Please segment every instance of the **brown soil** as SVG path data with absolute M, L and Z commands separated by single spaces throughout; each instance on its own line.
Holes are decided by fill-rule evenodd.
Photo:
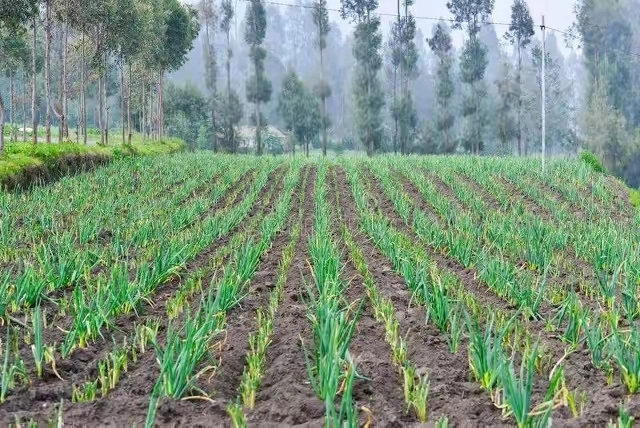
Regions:
M 161 322 L 158 339 L 163 342 L 166 332 L 166 303 L 181 287 L 184 281 L 179 276 L 158 288 L 151 298 L 152 304 L 144 304 L 137 314 L 133 313 L 116 319 L 113 328 L 107 332 L 103 332 L 107 340 L 99 340 L 85 348 L 77 350 L 66 360 L 57 355 L 57 368 L 64 381 L 57 378 L 50 370 L 46 370 L 43 379 L 37 379 L 33 372 L 31 378 L 37 380 L 27 388 L 21 388 L 15 391 L 0 408 L 0 426 L 13 421 L 15 417 L 30 418 L 44 421 L 53 416 L 49 404 L 59 403 L 61 399 L 65 399 L 65 424 L 103 423 L 109 421 L 116 424 L 120 421 L 137 421 L 138 425 L 143 425 L 147 410 L 150 394 L 159 373 L 155 359 L 155 352 L 151 349 L 139 357 L 137 362 L 129 362 L 129 371 L 123 375 L 117 388 L 106 396 L 93 403 L 83 404 L 71 404 L 72 386 L 81 384 L 86 380 L 92 380 L 98 377 L 98 364 L 113 348 L 113 342 L 121 344 L 124 337 L 133 335 L 135 326 L 157 318 Z M 217 253 L 217 249 L 227 244 L 238 231 L 242 228 L 242 224 L 225 236 L 221 237 L 187 264 L 185 272 L 202 268 L 208 266 Z M 271 190 L 280 191 L 281 180 L 273 179 L 261 191 L 259 197 L 247 216 L 246 221 L 261 212 L 259 205 Z M 44 343 L 61 343 L 63 336 L 62 332 L 55 328 L 44 329 Z M 218 271 L 210 271 L 202 281 L 203 286 L 207 286 Z M 32 359 L 27 346 L 22 355 L 30 368 Z M 210 209 L 213 212 L 228 203 L 237 203 L 232 200 L 221 202 Z M 67 316 L 57 321 L 56 325 L 68 325 L 71 317 Z
M 272 342 L 267 351 L 264 375 L 257 396 L 255 408 L 247 413 L 250 425 L 271 426 L 296 425 L 308 424 L 314 426 L 322 426 L 324 419 L 324 405 L 316 396 L 309 382 L 305 360 L 305 356 L 301 340 L 309 347 L 312 342 L 311 326 L 307 319 L 307 311 L 305 301 L 308 287 L 312 286 L 307 249 L 309 239 L 313 233 L 315 168 L 307 176 L 303 217 L 304 221 L 300 236 L 295 249 L 295 255 L 285 283 L 283 300 L 280 304 L 275 318 Z
M 435 421 L 440 416 L 448 416 L 453 426 L 499 425 L 503 423 L 500 412 L 476 383 L 470 382 L 467 375 L 468 367 L 465 348 L 461 349 L 457 354 L 450 353 L 444 338 L 434 326 L 425 323 L 426 314 L 423 308 L 410 304 L 411 295 L 404 279 L 393 271 L 390 261 L 383 256 L 357 226 L 358 222 L 358 213 L 344 171 L 338 169 L 337 176 L 340 201 L 344 220 L 358 246 L 362 249 L 368 267 L 382 296 L 393 301 L 396 310 L 396 314 L 401 326 L 401 335 L 408 339 L 409 358 L 416 366 L 429 374 L 430 382 L 429 411 L 431 422 Z M 383 426 L 414 424 L 418 422 L 413 415 L 401 414 L 400 418 L 393 413 L 374 413 L 377 408 L 373 408 L 375 422 Z M 383 392 L 392 387 L 401 389 L 392 392 L 399 393 L 397 406 L 405 406 L 401 381 L 397 372 L 388 373 Z M 384 341 L 384 331 L 375 342 L 371 339 L 369 346 L 383 348 L 387 353 L 385 361 L 388 365 L 390 360 L 390 348 Z M 378 381 L 384 381 L 378 377 L 386 373 L 378 371 L 374 375 Z M 387 416 L 397 416 L 395 420 L 389 420 Z M 393 398 L 394 394 L 387 392 L 387 396 Z
M 310 386 L 301 340 L 310 347 L 312 337 L 305 299 L 313 280 L 309 268 L 308 241 L 313 231 L 314 189 L 315 171 L 310 167 L 305 189 L 298 188 L 287 227 L 275 237 L 273 244 L 264 256 L 250 285 L 249 292 L 242 304 L 229 313 L 226 338 L 221 347 L 222 364 L 211 380 L 201 379 L 199 385 L 212 393 L 213 401 L 189 400 L 183 401 L 161 400 L 155 423 L 160 426 L 230 426 L 225 406 L 236 397 L 248 348 L 248 336 L 256 327 L 255 310 L 266 304 L 269 292 L 275 284 L 282 249 L 288 244 L 303 190 L 305 196 L 302 231 L 284 289 L 284 296 L 275 318 L 273 339 L 267 353 L 265 374 L 258 392 L 255 409 L 247 412 L 250 425 L 275 427 L 296 425 L 324 427 L 324 406 Z M 391 263 L 359 228 L 358 212 L 343 169 L 337 168 L 329 176 L 332 207 L 341 212 L 344 223 L 363 252 L 369 269 L 381 294 L 393 302 L 403 337 L 407 337 L 410 360 L 430 378 L 429 419 L 430 426 L 441 416 L 447 416 L 452 426 L 490 426 L 513 425 L 492 402 L 488 394 L 470 379 L 466 338 L 456 354 L 450 352 L 444 336 L 434 325 L 425 323 L 425 309 L 414 305 L 404 278 L 393 271 Z M 32 417 L 42 424 L 55 417 L 55 407 L 64 399 L 64 423 L 71 426 L 143 426 L 151 393 L 159 373 L 154 351 L 150 349 L 130 365 L 117 387 L 105 397 L 88 404 L 71 404 L 71 385 L 97 377 L 97 362 L 113 349 L 110 335 L 118 341 L 133 333 L 134 323 L 160 319 L 159 341 L 165 341 L 167 326 L 166 303 L 184 283 L 184 278 L 174 278 L 155 292 L 153 304 L 144 305 L 141 313 L 119 317 L 105 339 L 73 353 L 69 360 L 58 360 L 58 368 L 65 381 L 60 381 L 47 369 L 44 378 L 14 392 L 0 408 L 0 426 L 15 422 L 16 416 L 27 420 Z M 391 363 L 390 347 L 385 341 L 383 326 L 374 319 L 371 306 L 367 301 L 350 348 L 358 364 L 358 373 L 369 379 L 356 381 L 354 398 L 359 409 L 367 407 L 373 416 L 373 427 L 417 426 L 415 415 L 406 412 L 402 388 L 402 379 Z M 575 419 L 566 407 L 554 410 L 553 426 L 603 426 L 618 416 L 618 401 L 626 400 L 625 391 L 616 375 L 613 386 L 608 386 L 603 374 L 592 368 L 585 344 L 565 360 L 565 371 L 569 390 L 588 393 L 584 413 Z M 264 188 L 243 224 L 215 242 L 188 264 L 187 271 L 210 265 L 221 246 L 229 242 L 232 236 L 265 213 L 271 211 L 282 187 L 282 172 Z M 445 254 L 425 245 L 425 249 L 439 267 L 454 273 L 488 311 L 495 307 L 512 314 L 516 310 L 490 292 L 476 277 L 474 269 L 466 269 Z M 398 230 L 418 241 L 411 227 L 401 220 L 378 182 L 364 171 L 376 205 Z M 342 278 L 350 283 L 345 298 L 350 302 L 366 296 L 363 282 L 339 237 L 337 220 L 334 224 L 334 235 L 342 247 L 345 266 Z M 541 343 L 557 362 L 566 347 L 554 333 L 545 332 L 543 321 L 525 322 L 526 329 L 540 337 Z M 407 179 L 400 182 L 422 209 L 436 215 Z M 537 375 L 533 401 L 539 402 L 547 383 L 543 375 Z M 636 418 L 640 418 L 640 398 L 634 396 L 627 407 Z M 203 280 L 205 287 L 219 271 L 211 267 Z M 361 424 L 367 423 L 367 413 L 360 411 Z M 222 204 L 239 202 L 223 198 Z M 545 307 L 545 318 L 554 315 Z M 61 337 L 45 336 L 45 342 Z M 25 359 L 31 366 L 28 348 Z M 190 304 L 196 307 L 197 295 Z
M 603 373 L 592 367 L 588 350 L 583 342 L 578 350 L 567 357 L 564 364 L 568 388 L 578 396 L 584 391 L 587 395 L 584 413 L 575 419 L 566 407 L 555 410 L 552 415 L 554 425 L 585 426 L 605 426 L 608 421 L 617 419 L 619 401 L 626 397 L 625 390 L 618 377 L 614 378 L 613 386 L 609 386 Z M 457 275 L 465 286 L 482 304 L 497 307 L 512 313 L 515 308 L 508 305 L 489 291 L 487 287 L 475 279 L 475 273 L 466 276 L 459 274 L 466 270 L 455 261 L 432 253 L 437 265 L 446 268 Z M 560 341 L 561 332 L 546 332 L 544 321 L 532 321 L 525 324 L 534 337 L 539 337 L 543 346 L 553 355 L 553 362 L 557 361 L 564 355 L 567 345 Z M 370 181 L 374 188 L 374 193 L 381 198 L 381 207 L 388 207 L 382 210 L 400 230 L 404 230 L 409 236 L 413 236 L 411 231 L 396 214 L 393 205 L 375 179 Z M 626 406 L 637 419 L 640 412 L 640 398 L 634 396 L 630 404 Z M 403 180 L 407 191 L 417 201 L 424 201 L 418 190 L 407 180 Z M 541 312 L 544 319 L 552 318 L 555 311 L 548 305 L 542 305 Z M 543 392 L 539 384 L 535 386 L 534 397 L 541 399 Z M 542 386 L 546 387 L 547 383 L 543 379 Z
M 394 370 L 391 360 L 391 348 L 385 340 L 385 332 L 384 325 L 375 319 L 371 301 L 367 300 L 357 322 L 357 328 L 349 349 L 357 364 L 357 372 L 367 379 L 356 380 L 354 391 L 354 399 L 358 409 L 367 408 L 372 413 L 368 416 L 362 411 L 359 418 L 364 425 L 370 416 L 379 426 L 400 426 L 404 422 L 415 422 L 415 418 L 406 415 L 405 409 L 403 386 L 400 373 Z M 356 305 L 366 298 L 366 290 L 364 286 L 364 279 L 357 270 L 352 260 L 348 258 L 348 248 L 340 236 L 339 209 L 342 202 L 341 197 L 348 196 L 341 192 L 334 192 L 338 181 L 343 188 L 348 184 L 342 170 L 339 177 L 334 175 L 335 169 L 331 169 L 328 175 L 330 202 L 332 208 L 333 232 L 335 241 L 339 243 L 344 265 L 341 278 L 348 283 L 346 302 Z M 342 218 L 346 224 L 357 221 L 355 217 Z

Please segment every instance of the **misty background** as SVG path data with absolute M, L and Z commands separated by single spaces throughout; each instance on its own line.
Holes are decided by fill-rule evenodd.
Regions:
M 283 79 L 288 71 L 294 70 L 308 87 L 312 87 L 319 79 L 319 61 L 315 44 L 316 32 L 312 19 L 311 2 L 300 0 L 278 0 L 273 2 L 265 1 L 267 27 L 264 47 L 267 51 L 266 74 L 273 84 L 273 95 L 263 111 L 269 124 L 283 132 L 285 127 L 277 108 Z M 586 75 L 577 42 L 561 33 L 547 30 L 547 51 L 554 62 L 549 66 L 550 78 L 547 139 L 550 153 L 573 153 L 577 150 L 578 118 L 576 114 L 583 100 Z M 327 82 L 333 94 L 327 100 L 328 115 L 331 120 L 330 137 L 342 145 L 341 149 L 361 149 L 354 127 L 352 86 L 355 61 L 352 53 L 353 41 L 353 25 L 339 16 L 340 0 L 329 0 L 327 4 L 331 28 L 326 49 Z M 435 90 L 436 57 L 427 44 L 427 38 L 432 36 L 435 25 L 441 22 L 448 26 L 450 22 L 438 20 L 452 18 L 444 0 L 428 1 L 420 0 L 410 8 L 415 17 L 417 29 L 415 41 L 419 56 L 417 77 L 411 83 L 419 127 L 411 152 L 428 152 L 429 139 L 433 139 L 433 119 L 436 113 Z M 488 64 L 484 79 L 488 90 L 489 110 L 497 110 L 500 100 L 497 82 L 504 78 L 504 63 L 514 61 L 515 49 L 503 38 L 511 19 L 511 0 L 496 0 L 491 21 L 497 25 L 484 25 L 479 36 L 488 49 Z M 526 113 L 523 128 L 529 153 L 539 150 L 541 137 L 540 126 L 540 72 L 534 68 L 530 50 L 524 53 L 523 81 Z M 385 91 L 384 130 L 383 150 L 391 150 L 392 119 L 389 108 L 393 86 L 389 44 L 390 33 L 397 11 L 397 1 L 382 0 L 377 11 L 381 16 L 383 68 L 381 77 Z M 251 70 L 247 48 L 243 38 L 246 1 L 238 0 L 233 3 L 237 7 L 232 26 L 232 86 L 244 101 L 246 80 Z M 528 0 L 530 11 L 535 24 L 534 46 L 541 43 L 540 16 L 545 13 L 546 25 L 566 32 L 575 20 L 574 7 L 571 1 Z M 193 85 L 202 91 L 206 89 L 202 30 L 185 65 L 169 78 L 177 85 Z M 488 115 L 485 154 L 505 154 L 496 136 L 498 126 L 495 115 Z M 218 75 L 223 77 L 226 43 L 225 36 L 218 34 L 215 39 Z M 455 47 L 454 58 L 458 58 L 465 34 L 460 30 L 453 30 L 451 34 Z M 251 110 L 245 107 L 243 125 L 250 125 Z M 462 90 L 454 93 L 454 104 L 461 106 Z M 454 126 L 458 133 L 462 132 L 462 121 L 458 120 Z M 453 73 L 458 75 L 459 63 L 453 65 Z M 198 9 L 199 1 L 190 1 L 194 8 Z

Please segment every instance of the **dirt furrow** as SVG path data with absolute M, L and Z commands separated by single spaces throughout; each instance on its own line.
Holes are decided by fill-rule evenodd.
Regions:
M 406 337 L 408 344 L 409 360 L 429 374 L 431 384 L 428 407 L 431 421 L 435 421 L 440 416 L 448 416 L 453 425 L 498 425 L 503 423 L 500 410 L 495 407 L 486 393 L 475 383 L 470 381 L 468 375 L 468 363 L 466 355 L 466 344 L 462 344 L 458 353 L 452 355 L 444 338 L 437 328 L 425 322 L 426 314 L 424 308 L 412 304 L 410 291 L 403 277 L 395 273 L 390 262 L 358 227 L 358 213 L 344 171 L 338 169 L 338 188 L 345 221 L 358 245 L 362 250 L 369 269 L 381 294 L 393 302 L 401 328 L 401 336 Z M 374 193 L 383 207 L 387 205 L 382 193 Z M 403 422 L 414 422 L 416 419 L 404 416 Z M 396 223 L 399 218 L 392 216 L 392 222 Z M 374 192 L 378 191 L 374 184 Z
M 584 391 L 587 395 L 587 403 L 583 414 L 575 419 L 566 406 L 555 410 L 552 415 L 555 423 L 570 424 L 572 425 L 578 421 L 600 421 L 601 425 L 605 425 L 611 418 L 615 419 L 617 412 L 617 403 L 624 394 L 625 390 L 619 381 L 610 386 L 603 372 L 599 371 L 592 366 L 588 349 L 585 344 L 581 343 L 577 350 L 569 354 L 563 363 L 568 388 L 578 396 Z M 514 313 L 516 308 L 489 292 L 487 288 L 473 275 L 473 280 L 468 280 L 460 276 L 457 269 L 452 269 L 447 266 L 447 261 L 454 266 L 458 263 L 442 256 L 435 256 L 436 264 L 445 267 L 457 275 L 470 292 L 484 305 L 499 308 L 509 314 Z M 551 332 L 547 330 L 544 321 L 535 320 L 527 321 L 519 320 L 534 339 L 538 337 L 545 348 L 551 355 L 554 363 L 563 357 L 569 346 L 561 341 L 562 331 Z M 372 181 L 376 194 L 381 196 L 383 206 L 388 206 L 387 217 L 392 218 L 393 223 L 402 226 L 404 222 L 396 215 L 392 203 L 388 199 L 379 183 L 374 178 Z M 426 204 L 418 189 L 406 179 L 402 181 L 407 191 L 415 201 L 421 204 Z M 547 304 L 543 304 L 540 311 L 544 319 L 550 319 L 555 315 L 555 311 Z M 406 225 L 399 230 L 405 230 L 412 237 L 412 231 Z M 540 396 L 540 386 L 536 385 L 537 395 Z M 488 299 L 484 298 L 487 292 L 493 296 Z
M 40 407 L 40 402 L 55 402 L 65 398 L 65 413 L 69 414 L 71 419 L 90 417 L 97 422 L 110 415 L 117 406 L 122 395 L 127 396 L 123 391 L 132 391 L 135 397 L 139 391 L 148 406 L 149 395 L 144 392 L 152 389 L 158 374 L 155 353 L 151 350 L 138 357 L 138 362 L 130 362 L 128 372 L 123 374 L 119 387 L 106 397 L 89 404 L 71 404 L 72 385 L 80 385 L 86 380 L 92 380 L 98 377 L 98 364 L 114 347 L 114 343 L 121 345 L 125 337 L 135 334 L 135 326 L 156 319 L 160 321 L 159 338 L 163 338 L 166 331 L 167 316 L 166 309 L 167 302 L 182 287 L 184 278 L 177 277 L 158 287 L 154 295 L 136 312 L 117 318 L 105 339 L 90 343 L 85 349 L 76 349 L 68 359 L 61 359 L 58 355 L 57 368 L 64 381 L 62 381 L 46 370 L 43 379 L 37 379 L 28 389 L 29 397 L 25 396 L 23 389 L 16 390 L 0 408 L 0 421 L 13 419 L 15 415 L 32 417 L 44 419 L 52 415 Z M 244 225 L 240 224 L 223 237 L 219 238 L 186 265 L 184 273 L 204 268 L 213 261 L 218 249 L 228 244 L 234 235 L 240 232 Z M 264 198 L 275 190 L 282 181 L 280 177 L 271 181 L 261 191 L 254 205 L 246 218 L 246 221 L 264 211 L 259 205 L 264 202 Z M 45 329 L 45 343 L 54 343 L 62 338 L 62 332 L 55 328 Z M 218 270 L 212 270 L 201 281 L 206 288 Z M 96 412 L 105 406 L 104 401 L 112 402 L 114 407 L 105 407 L 105 413 L 100 417 Z M 28 361 L 33 360 L 29 353 L 22 356 Z M 217 261 L 216 266 L 222 266 L 225 261 Z M 144 407 L 144 416 L 147 409 L 141 403 L 138 407 Z M 125 397 L 121 403 L 129 403 Z M 149 378 L 154 380 L 148 385 Z M 25 346 L 25 352 L 30 348 Z
M 265 364 L 266 368 L 261 387 L 258 391 L 255 408 L 247 414 L 250 425 L 273 426 L 308 424 L 314 426 L 323 426 L 325 406 L 316 396 L 310 384 L 301 339 L 307 347 L 312 345 L 312 336 L 311 325 L 307 318 L 307 307 L 305 303 L 307 288 L 313 285 L 313 279 L 310 272 L 307 248 L 309 240 L 313 232 L 314 212 L 314 190 L 316 173 L 314 168 L 308 175 L 306 186 L 302 231 L 295 249 L 295 255 L 284 288 L 284 297 L 278 309 L 274 323 L 273 340 L 267 351 Z
M 415 423 L 415 418 L 406 415 L 406 405 L 404 401 L 403 385 L 400 374 L 393 367 L 391 357 L 391 348 L 385 339 L 385 330 L 383 325 L 375 319 L 372 304 L 368 299 L 357 322 L 357 329 L 349 348 L 351 355 L 355 358 L 358 373 L 366 378 L 356 382 L 354 389 L 354 399 L 359 410 L 365 407 L 370 411 L 376 426 L 397 426 L 402 421 Z M 334 191 L 339 188 L 338 182 L 345 184 L 346 178 L 341 170 L 338 176 L 337 166 L 328 171 L 330 204 L 333 209 L 332 218 L 332 232 L 340 250 L 344 266 L 341 276 L 348 284 L 346 298 L 347 304 L 359 304 L 367 295 L 363 278 L 350 258 L 348 249 L 340 234 L 340 223 L 343 214 L 338 211 L 344 195 Z M 367 413 L 360 411 L 360 419 L 363 424 L 367 422 Z M 357 221 L 357 218 L 344 218 L 345 222 Z

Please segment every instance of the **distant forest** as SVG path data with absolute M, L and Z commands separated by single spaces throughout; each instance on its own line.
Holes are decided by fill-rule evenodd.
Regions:
M 0 6 L 0 118 L 8 140 L 37 139 L 37 132 L 26 130 L 46 126 L 49 141 L 51 125 L 61 128 L 60 139 L 84 141 L 93 132 L 102 144 L 115 138 L 110 130 L 121 130 L 125 137 L 135 131 L 156 139 L 167 133 L 185 139 L 191 147 L 228 151 L 287 152 L 298 149 L 359 150 L 370 153 L 471 153 L 489 155 L 535 155 L 541 150 L 541 25 L 531 17 L 525 0 L 513 0 L 511 21 L 504 36 L 490 23 L 495 0 L 448 0 L 452 19 L 433 22 L 425 35 L 412 12 L 413 0 L 398 0 L 397 16 L 384 19 L 391 25 L 382 25 L 376 0 L 342 0 L 340 10 L 327 10 L 326 1 L 203 0 L 191 5 L 172 0 L 20 0 Z M 640 51 L 640 0 L 577 0 L 575 21 L 571 28 L 546 30 L 547 153 L 574 155 L 585 149 L 599 155 L 607 169 L 637 187 L 640 174 Z M 343 33 L 336 21 L 347 20 L 352 31 Z M 460 47 L 451 41 L 455 32 L 463 37 Z M 566 42 L 574 48 L 564 57 L 561 48 Z

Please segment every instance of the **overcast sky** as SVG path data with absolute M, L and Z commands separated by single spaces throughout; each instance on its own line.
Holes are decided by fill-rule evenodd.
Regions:
M 546 26 L 565 31 L 571 26 L 575 19 L 574 8 L 575 0 L 527 0 L 531 14 L 536 25 L 536 36 L 540 37 L 539 27 L 542 15 L 545 15 Z M 417 23 L 425 36 L 430 35 L 435 20 L 419 19 L 419 17 L 442 18 L 452 18 L 446 6 L 447 0 L 416 0 L 411 9 L 414 15 L 418 18 Z M 493 22 L 510 23 L 510 11 L 513 0 L 496 0 L 492 20 Z M 379 12 L 385 14 L 395 14 L 397 9 L 397 0 L 379 0 Z M 330 20 L 338 23 L 343 32 L 351 31 L 348 23 L 342 20 L 338 12 L 330 11 Z M 311 5 L 314 0 L 264 0 L 284 4 L 296 4 Z M 240 19 L 244 19 L 244 7 L 247 0 L 236 0 Z M 341 4 L 340 0 L 328 0 L 328 9 L 339 9 Z M 454 40 L 457 46 L 461 44 L 463 36 L 461 31 L 455 31 Z M 385 38 L 388 31 L 389 24 L 393 18 L 389 17 L 383 17 Z M 570 49 L 565 47 L 562 34 L 557 34 L 561 49 L 567 54 Z M 507 27 L 498 25 L 495 30 L 501 38 Z M 182 0 L 195 5 L 200 0 Z M 288 6 L 279 6 L 282 11 Z
M 567 30 L 575 20 L 574 7 L 574 0 L 527 0 L 535 25 L 540 26 L 542 15 L 545 15 L 546 26 L 562 30 Z M 452 18 L 446 6 L 447 0 L 416 0 L 411 9 L 415 17 Z M 492 21 L 497 22 L 510 23 L 510 17 L 512 0 L 495 0 L 495 4 Z M 395 14 L 397 10 L 397 0 L 379 0 L 379 13 Z M 417 24 L 425 35 L 430 35 L 434 20 L 417 19 Z M 340 9 L 340 0 L 328 0 L 329 8 Z M 277 0 L 283 3 L 295 3 L 299 1 L 310 4 L 311 0 Z M 507 30 L 507 26 L 496 26 L 499 37 Z M 331 21 L 340 21 L 339 13 L 330 12 Z M 458 34 L 456 38 L 457 44 L 461 42 L 462 35 Z M 345 30 L 349 27 L 345 22 L 340 27 Z M 392 18 L 382 18 L 387 25 Z M 539 27 L 535 34 L 540 35 Z M 563 35 L 558 34 L 560 41 Z M 565 52 L 564 43 L 561 47 Z

